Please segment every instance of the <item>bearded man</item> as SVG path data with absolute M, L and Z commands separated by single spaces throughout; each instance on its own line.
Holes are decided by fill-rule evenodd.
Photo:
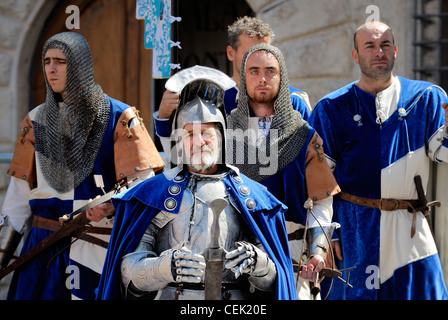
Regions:
M 224 150 L 226 131 L 224 104 L 225 83 L 235 84 L 221 71 L 196 66 L 178 73 L 168 80 L 188 79 L 180 85 L 180 100 L 173 123 L 173 135 L 177 158 L 177 166 L 113 198 L 113 203 L 116 208 L 116 220 L 99 290 L 98 299 L 147 298 L 165 300 L 192 300 L 295 299 L 296 295 L 291 260 L 288 248 L 284 216 L 285 206 L 261 186 L 239 173 L 238 169 L 226 163 Z M 212 262 L 210 250 L 219 248 L 225 253 Z M 225 205 L 218 210 L 214 202 L 219 198 Z M 210 296 L 211 286 L 217 288 L 217 295 Z M 210 267 L 218 263 L 214 273 Z

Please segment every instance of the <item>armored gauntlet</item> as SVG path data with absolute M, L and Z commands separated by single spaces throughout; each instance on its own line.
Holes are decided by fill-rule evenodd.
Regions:
M 249 282 L 256 288 L 263 291 L 272 291 L 275 280 L 277 275 L 275 265 L 266 253 L 250 243 L 246 242 L 236 242 L 238 248 L 226 254 L 227 261 L 225 264 L 225 268 L 232 270 L 235 274 L 235 278 L 237 278 L 243 273 L 249 274 Z

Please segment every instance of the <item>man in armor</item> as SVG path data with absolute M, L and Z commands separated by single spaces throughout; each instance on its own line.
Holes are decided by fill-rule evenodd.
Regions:
M 11 179 L 2 210 L 1 219 L 0 261 L 2 269 L 6 267 L 25 231 L 29 230 L 22 249 L 22 254 L 33 248 L 48 236 L 61 228 L 59 218 L 87 204 L 104 192 L 108 192 L 120 182 L 132 182 L 136 184 L 149 177 L 165 165 L 135 108 L 107 96 L 94 80 L 90 49 L 84 37 L 78 33 L 65 32 L 52 36 L 43 46 L 42 63 L 47 90 L 46 101 L 31 111 L 21 123 L 21 129 L 16 145 L 9 173 Z M 91 221 L 89 230 L 75 238 L 66 237 L 15 271 L 9 290 L 8 299 L 93 299 L 95 290 L 98 284 L 113 221 L 113 206 L 109 203 L 104 203 L 87 211 L 86 216 Z M 26 225 L 32 219 L 31 226 Z
M 224 91 L 228 83 L 233 84 L 232 80 L 218 70 L 195 67 L 172 76 L 169 82 L 181 80 L 180 102 L 173 123 L 173 133 L 175 144 L 177 166 L 114 197 L 112 201 L 116 209 L 116 221 L 99 288 L 98 299 L 140 298 L 201 300 L 206 299 L 211 287 L 218 286 L 218 295 L 210 299 L 223 299 L 238 300 L 252 298 L 296 299 L 296 295 L 291 260 L 288 247 L 284 216 L 285 207 L 262 186 L 239 173 L 238 169 L 226 164 L 224 151 L 226 123 L 223 106 Z M 213 261 L 207 253 L 213 248 L 214 238 L 224 253 L 217 261 L 221 264 L 216 273 L 209 271 Z M 222 199 L 224 209 L 215 207 L 215 199 Z

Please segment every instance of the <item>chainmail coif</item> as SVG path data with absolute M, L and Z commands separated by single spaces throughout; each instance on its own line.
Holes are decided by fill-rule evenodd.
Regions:
M 51 187 L 60 193 L 64 193 L 80 185 L 91 172 L 109 122 L 110 108 L 107 97 L 103 92 L 100 86 L 94 82 L 92 59 L 88 43 L 82 35 L 72 32 L 63 32 L 48 39 L 44 46 L 42 55 L 44 74 L 47 89 L 46 100 L 40 107 L 36 115 L 35 132 L 35 146 L 40 167 L 44 177 Z M 63 102 L 57 102 L 62 99 L 52 90 L 45 73 L 44 56 L 49 49 L 59 49 L 65 54 L 67 66 L 67 76 Z
M 277 173 L 289 164 L 297 157 L 305 143 L 309 130 L 308 123 L 304 120 L 299 112 L 293 109 L 289 88 L 289 80 L 285 62 L 282 54 L 280 50 L 272 45 L 262 44 L 257 44 L 249 49 L 245 54 L 242 61 L 240 76 L 240 83 L 238 103 L 238 107 L 232 111 L 228 118 L 228 128 L 233 130 L 233 134 L 232 141 L 233 149 L 231 149 L 232 155 L 228 155 L 228 159 L 233 159 L 233 165 L 237 166 L 242 172 L 250 178 L 259 182 L 264 180 Z M 250 108 L 246 85 L 246 64 L 250 55 L 257 51 L 265 51 L 274 55 L 279 63 L 281 77 L 279 91 L 275 103 L 275 114 L 266 141 L 266 145 L 258 146 L 249 143 L 247 133 L 242 137 L 245 139 L 239 139 L 237 130 L 248 131 L 249 127 Z M 242 164 L 241 158 L 240 150 L 244 150 L 244 160 Z M 273 160 L 277 161 L 277 166 L 272 166 Z M 258 159 L 252 159 L 256 155 Z M 266 159 L 270 159 L 268 164 Z M 264 154 L 267 156 L 259 157 Z

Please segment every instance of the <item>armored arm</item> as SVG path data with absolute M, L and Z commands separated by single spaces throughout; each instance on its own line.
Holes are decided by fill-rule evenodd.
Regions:
M 263 249 L 258 247 L 251 243 L 247 242 L 236 242 L 238 248 L 226 254 L 227 263 L 226 261 L 225 267 L 232 270 L 237 278 L 243 273 L 249 274 L 249 282 L 256 288 L 262 291 L 273 291 L 277 273 L 276 268 L 274 263 Z
M 181 282 L 198 283 L 202 281 L 204 272 L 205 264 L 203 256 L 192 253 L 184 247 L 178 249 L 174 248 L 163 251 L 159 256 L 156 253 L 156 241 L 158 233 L 160 229 L 151 222 L 137 248 L 134 252 L 123 257 L 121 268 L 122 281 L 125 287 L 127 292 L 137 297 L 152 291 L 157 291 L 162 289 L 172 282 Z

